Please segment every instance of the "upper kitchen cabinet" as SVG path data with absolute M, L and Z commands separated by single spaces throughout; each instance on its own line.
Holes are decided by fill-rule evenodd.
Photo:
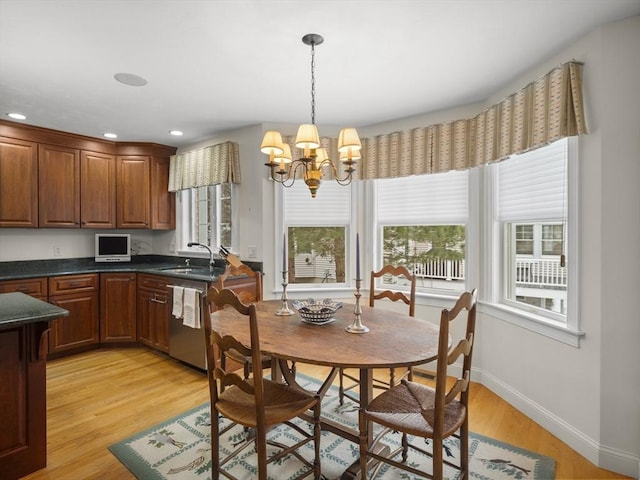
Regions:
M 168 191 L 169 157 L 175 153 L 176 148 L 158 144 L 114 142 L 0 120 L 0 227 L 28 227 L 114 229 L 155 229 L 166 230 L 175 228 L 175 194 Z
M 81 197 L 80 201 L 81 209 L 81 223 L 83 228 L 116 229 L 116 159 L 115 155 L 92 152 L 81 151 Z
M 38 148 L 39 222 L 39 227 L 70 228 L 80 228 L 80 151 L 77 149 L 58 146 L 40 144 Z
M 34 142 L 27 141 L 6 137 L 0 137 L 0 227 L 38 227 L 38 145 Z
M 152 157 L 151 170 L 151 220 L 153 229 L 166 230 L 175 229 L 175 215 L 176 211 L 175 204 L 175 192 L 168 192 L 169 174 L 169 154 L 161 157 Z
M 150 228 L 151 221 L 150 212 L 150 168 L 151 158 L 147 156 L 118 156 L 116 172 L 117 178 L 117 228 Z
M 176 152 L 174 148 L 155 144 L 140 144 L 118 143 L 117 170 L 117 218 L 118 228 L 147 228 L 163 230 L 175 229 L 175 194 L 168 191 L 169 165 L 169 156 Z

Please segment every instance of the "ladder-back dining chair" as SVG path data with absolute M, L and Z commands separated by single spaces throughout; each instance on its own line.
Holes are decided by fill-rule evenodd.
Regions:
M 238 266 L 228 264 L 225 270 L 218 278 L 217 289 L 222 290 L 226 288 L 233 288 L 233 290 L 241 302 L 246 304 L 263 300 L 262 285 L 262 274 L 251 269 L 248 265 L 242 264 Z M 252 367 L 252 358 L 241 355 L 238 351 L 230 350 L 227 355 L 221 357 L 222 368 L 226 369 L 227 358 L 231 359 L 242 366 L 245 379 L 248 378 Z M 271 366 L 271 359 L 267 356 L 261 355 L 262 369 L 269 369 Z
M 210 287 L 202 302 L 202 322 L 204 326 L 207 357 L 207 369 L 211 407 L 211 431 L 212 479 L 217 480 L 222 475 L 227 478 L 236 479 L 224 466 L 233 459 L 237 458 L 248 446 L 256 445 L 258 480 L 267 480 L 267 465 L 278 461 L 291 454 L 303 463 L 298 478 L 305 478 L 313 475 L 314 480 L 321 478 L 320 461 L 320 441 L 321 437 L 320 414 L 320 398 L 317 394 L 264 378 L 260 358 L 259 330 L 255 304 L 244 305 L 231 290 L 226 289 L 219 291 L 214 287 Z M 224 308 L 234 309 L 240 314 L 239 321 L 245 320 L 250 333 L 250 346 L 243 345 L 230 335 L 220 336 L 212 327 L 211 312 Z M 214 346 L 223 354 L 232 349 L 253 360 L 252 377 L 244 379 L 236 373 L 224 370 L 216 356 Z M 227 434 L 236 438 L 239 432 L 228 432 L 236 425 L 243 425 L 246 437 L 231 453 L 221 459 L 220 436 Z M 294 445 L 287 445 L 267 439 L 269 429 L 278 424 L 287 424 L 295 436 Z M 292 422 L 294 418 L 300 417 L 311 409 L 312 414 L 311 430 Z M 314 458 L 311 463 L 298 452 L 304 445 L 314 442 Z M 279 448 L 277 453 L 267 458 L 267 444 Z M 220 429 L 220 416 L 230 420 L 230 425 Z M 243 454 L 243 461 L 253 462 Z
M 443 478 L 444 464 L 460 470 L 459 479 L 469 479 L 469 412 L 468 407 L 471 366 L 475 332 L 477 296 L 477 290 L 462 293 L 452 309 L 443 309 L 441 313 L 435 388 L 406 380 L 379 395 L 359 412 L 361 478 L 366 480 L 368 465 L 372 459 L 379 461 L 374 470 L 374 476 L 384 462 L 412 474 L 439 480 Z M 377 447 L 381 440 L 390 432 L 400 432 L 403 436 L 402 446 L 387 455 L 381 454 Z M 459 439 L 460 456 L 458 465 L 443 459 L 443 440 L 453 435 Z M 432 458 L 432 473 L 418 470 L 407 459 L 408 449 L 414 449 Z M 466 312 L 466 327 L 458 341 L 451 343 L 450 324 L 457 319 L 463 320 Z M 451 373 L 449 367 L 462 356 L 462 372 L 449 388 L 447 378 Z M 370 444 L 368 442 L 369 424 L 377 424 L 383 427 Z M 418 447 L 417 440 L 431 438 L 432 452 L 425 450 L 423 440 Z M 416 437 L 413 442 L 406 441 L 407 435 Z M 403 453 L 401 462 L 395 458 L 399 453 Z
M 380 271 L 372 271 L 370 275 L 369 306 L 374 307 L 377 302 L 386 300 L 388 301 L 405 303 L 408 307 L 410 316 L 415 316 L 415 302 L 416 276 L 403 266 L 386 265 Z M 339 371 L 339 404 L 343 405 L 345 397 L 357 402 L 357 398 L 349 392 L 359 385 L 359 378 L 341 368 Z M 395 369 L 391 368 L 389 372 L 389 381 L 374 377 L 373 384 L 373 388 L 387 389 L 397 383 L 404 378 L 413 379 L 413 372 L 411 367 L 405 370 L 400 377 L 396 378 L 395 373 Z M 376 280 L 385 276 L 409 283 L 409 292 L 388 290 L 376 290 Z M 347 386 L 345 386 L 345 378 L 352 382 Z

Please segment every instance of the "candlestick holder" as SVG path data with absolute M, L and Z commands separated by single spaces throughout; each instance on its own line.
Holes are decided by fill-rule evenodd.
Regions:
M 287 295 L 286 290 L 288 284 L 287 277 L 288 271 L 283 271 L 282 273 L 283 277 L 282 284 L 283 289 L 281 299 L 281 307 L 275 313 L 275 315 L 284 316 L 293 315 L 295 312 L 289 308 Z
M 354 318 L 353 322 L 349 326 L 345 327 L 345 330 L 350 333 L 354 333 L 359 334 L 369 332 L 369 328 L 362 324 L 361 315 L 362 317 L 362 309 L 360 305 L 360 299 L 361 295 L 360 291 L 361 283 L 361 279 L 356 279 L 356 293 L 355 291 L 356 302 L 354 310 Z

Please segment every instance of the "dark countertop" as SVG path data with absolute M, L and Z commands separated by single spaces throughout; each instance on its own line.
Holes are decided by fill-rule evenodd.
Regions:
M 69 312 L 62 308 L 53 305 L 20 292 L 6 293 L 0 294 L 0 329 L 12 327 L 40 321 L 47 321 L 62 317 L 68 316 Z
M 205 281 L 213 283 L 226 267 L 226 262 L 221 259 L 215 259 L 214 272 L 210 273 L 207 260 L 202 258 L 190 258 L 190 272 L 166 270 L 169 269 L 184 269 L 186 265 L 184 257 L 157 255 L 140 255 L 132 257 L 132 262 L 104 263 L 97 262 L 92 258 L 86 258 L 0 262 L 0 280 L 16 280 L 63 275 L 91 273 L 129 272 L 146 273 L 193 280 Z M 246 262 L 252 269 L 261 271 L 263 265 L 259 262 Z

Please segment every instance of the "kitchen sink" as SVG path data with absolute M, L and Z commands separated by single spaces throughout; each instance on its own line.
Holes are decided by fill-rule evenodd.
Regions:
M 190 273 L 202 275 L 209 274 L 210 270 L 209 267 L 168 267 L 161 270 L 174 273 Z

